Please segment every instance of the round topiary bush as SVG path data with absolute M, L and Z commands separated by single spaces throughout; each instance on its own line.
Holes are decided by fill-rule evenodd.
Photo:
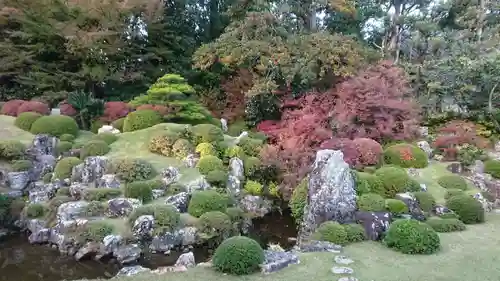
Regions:
M 114 134 L 110 133 L 100 133 L 102 134 L 98 134 L 93 137 L 92 140 L 100 140 L 105 142 L 109 145 L 113 143 L 117 140 L 118 140 L 118 136 Z
M 106 154 L 110 151 L 110 149 L 109 145 L 105 142 L 101 140 L 92 140 L 84 144 L 80 151 L 80 157 L 82 160 L 90 156 L 102 156 Z
M 132 112 L 127 115 L 124 121 L 123 128 L 123 132 L 128 132 L 135 131 L 151 127 L 155 125 L 160 124 L 163 120 L 161 116 L 158 112 L 151 110 L 141 110 L 139 111 Z
M 46 210 L 45 206 L 39 203 L 31 203 L 33 204 L 28 204 L 25 208 L 25 213 L 28 218 L 38 218 L 43 217 L 46 211 Z
M 210 143 L 201 143 L 197 145 L 195 151 L 196 152 L 200 154 L 200 157 L 206 156 L 208 155 L 217 156 L 217 152 L 214 146 Z
M 153 200 L 153 194 L 151 186 L 146 182 L 142 181 L 134 181 L 136 182 L 131 182 L 125 185 L 124 193 L 125 197 L 130 198 L 135 198 L 141 200 L 144 204 Z
M 57 145 L 56 147 L 56 151 L 58 155 L 64 154 L 63 153 L 71 150 L 73 145 L 73 143 L 66 141 L 60 141 Z
M 484 171 L 489 174 L 495 178 L 500 178 L 500 161 L 496 160 L 488 160 L 484 162 Z
M 338 222 L 328 221 L 321 224 L 316 230 L 312 237 L 316 240 L 323 241 L 327 241 L 335 244 L 342 245 L 346 245 L 348 242 L 347 232 L 343 225 L 340 225 Z
M 243 158 L 245 176 L 249 177 L 253 177 L 255 176 L 255 172 L 258 170 L 261 165 L 261 161 L 259 158 L 255 157 L 247 157 Z
M 41 115 L 47 115 L 50 113 L 50 109 L 48 105 L 42 102 L 38 101 L 26 101 L 20 105 L 17 111 L 17 116 L 25 112 L 33 112 L 37 113 Z
M 360 242 L 366 240 L 366 235 L 365 230 L 362 225 L 356 224 L 345 224 L 344 226 L 343 224 L 345 231 L 346 229 L 347 237 L 347 242 L 349 243 L 353 243 Z
M 387 210 L 393 214 L 398 215 L 404 214 L 408 212 L 409 211 L 407 206 L 403 201 L 396 199 L 386 199 L 385 202 Z
M 263 144 L 263 140 L 251 138 L 249 137 L 243 137 L 238 144 L 243 150 L 245 154 L 249 156 L 258 157 L 262 148 Z
M 113 122 L 118 119 L 126 117 L 127 115 L 131 110 L 130 106 L 126 103 L 121 101 L 112 101 L 110 102 L 106 102 L 104 106 L 104 110 L 103 114 L 100 119 L 105 122 Z
M 174 231 L 180 224 L 180 214 L 178 210 L 173 205 L 165 204 L 153 204 L 153 214 L 155 221 L 155 233 L 160 235 L 166 232 Z
M 226 197 L 214 190 L 205 190 L 201 191 L 197 191 L 193 192 L 192 197 L 189 203 L 188 209 L 188 213 L 195 217 L 199 217 L 203 214 L 207 212 L 214 211 L 219 211 L 224 212 L 228 205 L 228 201 Z
M 401 219 L 403 220 L 398 220 L 392 223 L 389 228 L 384 239 L 384 243 L 389 247 L 406 254 L 431 254 L 437 252 L 440 248 L 440 239 L 436 231 L 426 224 L 412 219 Z
M 207 174 L 205 178 L 210 185 L 216 187 L 221 188 L 225 188 L 228 178 L 228 173 L 224 171 L 216 170 L 217 171 L 212 171 Z
M 59 137 L 59 139 L 60 141 L 71 142 L 71 143 L 74 142 L 75 138 L 75 136 L 70 134 L 64 134 Z
M 386 209 L 385 205 L 385 201 L 383 197 L 377 194 L 373 193 L 368 193 L 360 196 L 357 200 L 357 206 L 360 211 L 377 212 L 383 211 Z
M 175 157 L 179 159 L 183 159 L 194 151 L 194 147 L 193 146 L 188 140 L 184 139 L 179 139 L 173 144 L 172 148 L 172 152 Z
M 424 212 L 430 212 L 436 204 L 436 201 L 432 194 L 428 192 L 414 192 L 413 194 L 416 198 L 419 204 L 419 205 Z
M 381 145 L 373 139 L 365 138 L 357 138 L 352 141 L 354 145 L 358 151 L 359 155 L 358 161 L 362 166 L 377 165 L 382 158 L 383 149 Z
M 418 192 L 422 190 L 420 183 L 416 180 L 410 177 L 404 189 L 404 191 L 409 192 Z
M 33 167 L 32 162 L 28 160 L 17 160 L 12 162 L 12 170 L 15 172 L 27 171 Z
M 243 275 L 252 273 L 259 270 L 259 265 L 264 262 L 264 253 L 262 247 L 255 240 L 242 236 L 235 236 L 223 241 L 215 251 L 212 261 L 214 268 L 218 271 L 225 273 L 236 275 Z
M 455 189 L 466 190 L 467 188 L 467 182 L 460 176 L 452 174 L 448 175 L 446 175 L 441 177 L 437 180 L 438 184 L 447 189 Z
M 250 180 L 248 180 L 245 184 L 244 189 L 248 194 L 255 195 L 262 195 L 263 191 L 263 187 L 262 184 L 258 183 L 258 182 Z
M 193 139 L 196 145 L 202 143 L 215 143 L 220 142 L 224 140 L 224 135 L 222 129 L 214 125 L 210 124 L 201 124 L 193 126 L 192 130 L 193 134 Z
M 108 169 L 109 172 L 115 174 L 122 180 L 126 182 L 143 181 L 153 178 L 157 174 L 152 164 L 143 159 L 123 158 L 119 158 L 117 159 L 113 159 L 110 163 Z
M 120 118 L 116 120 L 111 123 L 112 126 L 116 129 L 120 130 L 121 133 L 123 130 L 123 129 L 125 118 Z
M 19 141 L 15 140 L 3 140 L 1 141 L 0 142 L 0 159 L 5 160 L 13 160 L 22 158 L 25 155 L 26 147 L 24 144 Z
M 464 190 L 458 189 L 447 189 L 445 195 L 444 194 L 444 199 L 447 200 L 452 197 L 458 195 L 460 195 L 465 194 Z
M 14 123 L 15 126 L 25 131 L 29 132 L 31 128 L 33 123 L 42 116 L 41 114 L 34 112 L 24 112 L 24 113 L 19 114 Z
M 212 211 L 204 213 L 200 216 L 197 225 L 198 230 L 203 234 L 203 238 L 208 239 L 217 238 L 223 238 L 228 237 L 231 233 L 233 229 L 233 225 L 230 217 L 225 213 L 218 211 Z
M 67 157 L 62 159 L 56 164 L 56 165 L 54 169 L 54 178 L 63 180 L 71 177 L 72 169 L 75 166 L 83 162 L 81 160 L 75 157 Z
M 48 134 L 54 136 L 59 137 L 64 134 L 78 135 L 79 129 L 77 124 L 75 120 L 69 116 L 59 115 L 52 115 L 48 116 L 43 116 L 37 119 L 32 125 L 30 131 L 33 134 Z
M 219 170 L 224 170 L 224 168 L 223 161 L 215 156 L 209 155 L 203 157 L 202 158 L 201 156 L 196 166 L 200 172 L 201 174 L 206 175 L 210 172 L 212 171 Z
M 381 181 L 384 189 L 384 193 L 386 198 L 393 198 L 398 193 L 404 192 L 408 183 L 410 178 L 405 170 L 397 167 L 389 166 L 384 166 L 377 170 L 375 174 Z
M 450 198 L 446 201 L 446 205 L 450 210 L 454 211 L 456 215 L 458 215 L 459 219 L 466 224 L 484 223 L 485 219 L 485 211 L 481 203 L 472 197 L 466 194 L 460 194 L 462 195 L 457 195 Z
M 241 159 L 245 158 L 245 153 L 241 147 L 237 146 L 232 146 L 225 149 L 224 155 L 225 157 L 230 158 L 236 157 Z
M 299 226 L 302 222 L 304 211 L 305 206 L 307 202 L 308 190 L 308 179 L 306 176 L 294 190 L 290 199 L 289 204 L 290 209 L 295 222 Z
M 431 217 L 425 222 L 430 226 L 437 232 L 449 232 L 462 231 L 466 229 L 466 227 L 464 223 L 458 219 L 454 218 L 450 218 L 442 219 L 444 218 Z
M 405 168 L 425 168 L 428 164 L 428 159 L 427 155 L 423 150 L 416 146 L 403 143 L 388 146 L 384 152 L 384 162 L 387 164 L 391 164 Z
M 376 175 L 364 172 L 355 172 L 356 188 L 356 192 L 358 196 L 368 193 L 373 193 L 378 194 L 382 196 L 385 196 L 385 190 L 381 180 L 376 176 Z
M 169 157 L 174 156 L 173 153 L 172 148 L 174 144 L 180 137 L 178 133 L 168 131 L 152 137 L 149 142 L 148 148 L 150 152 L 156 153 Z
M 11 100 L 6 102 L 5 102 L 1 108 L 0 114 L 4 115 L 13 116 L 17 116 L 17 112 L 19 108 L 25 101 L 23 100 Z

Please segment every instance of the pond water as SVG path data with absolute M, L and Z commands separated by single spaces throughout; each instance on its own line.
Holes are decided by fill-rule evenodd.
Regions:
M 25 235 L 16 235 L 8 238 L 0 243 L 0 281 L 20 280 L 25 281 L 49 281 L 87 279 L 104 278 L 110 278 L 116 275 L 120 268 L 118 264 L 111 261 L 105 261 L 83 260 L 78 262 L 72 257 L 60 255 L 58 250 L 46 245 L 30 245 Z M 296 236 L 296 228 L 288 211 L 282 213 L 274 212 L 262 218 L 254 220 L 253 226 L 250 230 L 249 236 L 255 239 L 264 246 L 270 243 L 279 244 L 286 250 L 295 244 L 288 239 Z M 155 254 L 145 254 L 139 262 L 143 266 L 153 269 L 163 266 L 172 266 L 182 253 L 172 251 L 171 255 Z M 197 263 L 209 260 L 211 252 L 205 248 L 195 248 L 193 252 Z

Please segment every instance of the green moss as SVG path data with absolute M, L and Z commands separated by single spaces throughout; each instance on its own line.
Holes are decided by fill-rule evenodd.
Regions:
M 263 185 L 255 181 L 249 180 L 245 183 L 244 189 L 246 192 L 252 195 L 262 195 L 263 191 Z
M 16 160 L 12 162 L 12 170 L 15 172 L 27 171 L 32 168 L 32 162 L 28 160 Z
M 51 115 L 49 116 L 43 116 L 37 119 L 32 125 L 30 131 L 33 134 L 48 134 L 54 136 L 59 137 L 64 134 L 69 134 L 77 136 L 79 131 L 78 125 L 74 119 L 68 116 L 60 115 Z
M 446 175 L 441 177 L 437 180 L 438 184 L 447 189 L 455 189 L 466 190 L 467 188 L 467 182 L 460 176 L 452 174 L 448 175 Z
M 377 212 L 384 211 L 386 208 L 385 201 L 383 197 L 377 194 L 372 193 L 368 193 L 360 196 L 357 201 L 357 205 L 359 210 L 364 211 L 373 212 Z
M 34 112 L 24 112 L 20 114 L 19 114 L 14 123 L 15 126 L 25 131 L 29 132 L 32 126 L 32 124 L 42 116 L 41 114 Z
M 219 170 L 224 170 L 224 168 L 223 161 L 215 156 L 209 155 L 203 157 L 202 158 L 201 156 L 196 166 L 202 175 L 207 175 L 209 172 Z
M 188 211 L 192 216 L 199 217 L 203 214 L 207 212 L 214 211 L 219 211 L 224 212 L 228 206 L 228 202 L 227 198 L 222 195 L 214 190 L 206 190 L 202 191 L 195 191 L 192 195 L 192 197 L 189 203 Z
M 71 177 L 72 169 L 73 167 L 78 165 L 82 163 L 82 160 L 79 159 L 75 157 L 68 157 L 61 159 L 56 165 L 54 171 L 54 178 L 63 180 L 64 179 L 69 178 Z
M 110 149 L 109 145 L 105 142 L 101 140 L 93 140 L 84 144 L 80 151 L 80 157 L 82 160 L 88 157 L 93 156 L 102 156 L 106 154 L 110 151 Z
M 336 222 L 328 221 L 321 224 L 313 235 L 314 240 L 327 241 L 339 245 L 346 245 L 348 242 L 347 231 L 343 226 Z
M 126 184 L 124 193 L 125 197 L 138 199 L 145 203 L 149 202 L 153 200 L 153 195 L 151 187 L 147 182 L 141 181 L 137 181 L 135 182 L 131 182 L 127 184 Z
M 304 215 L 304 209 L 307 202 L 308 188 L 308 178 L 304 178 L 300 183 L 294 190 L 290 199 L 289 204 L 292 214 L 296 224 L 299 225 L 302 223 L 303 213 Z
M 384 193 L 386 198 L 393 198 L 398 193 L 404 192 L 409 181 L 409 177 L 405 170 L 400 168 L 389 166 L 383 166 L 374 173 L 381 181 L 384 188 Z
M 118 140 L 118 136 L 114 134 L 110 133 L 103 133 L 95 135 L 92 139 L 95 140 L 100 140 L 105 142 L 109 145 L 113 143 L 117 140 Z
M 87 190 L 86 188 L 84 195 L 84 199 L 88 201 L 106 201 L 115 198 L 120 197 L 123 193 L 121 189 L 109 188 L 88 188 Z
M 124 120 L 123 129 L 124 132 L 130 132 L 139 130 L 151 127 L 162 122 L 163 121 L 162 117 L 158 112 L 151 110 L 139 110 L 141 111 L 130 112 Z
M 5 160 L 13 160 L 22 158 L 25 155 L 26 147 L 24 144 L 19 141 L 13 140 L 1 140 L 0 143 L 0 159 Z

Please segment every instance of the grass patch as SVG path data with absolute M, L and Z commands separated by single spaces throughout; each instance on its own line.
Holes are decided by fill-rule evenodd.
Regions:
M 31 144 L 34 135 L 17 127 L 14 124 L 16 117 L 9 116 L 5 115 L 0 115 L 0 124 L 3 124 L 0 127 L 0 139 L 5 140 L 18 140 L 27 145 Z

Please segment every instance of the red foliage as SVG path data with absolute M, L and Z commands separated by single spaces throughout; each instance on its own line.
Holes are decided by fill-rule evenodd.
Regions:
M 114 101 L 116 102 L 107 102 L 106 101 L 103 115 L 100 119 L 104 122 L 110 123 L 116 120 L 127 116 L 127 115 L 131 110 L 127 103 L 119 101 Z
M 359 154 L 359 164 L 363 166 L 374 165 L 378 164 L 381 158 L 383 151 L 382 145 L 372 139 L 366 138 L 358 138 L 353 140 L 353 143 L 357 150 Z
M 355 166 L 359 165 L 360 154 L 356 146 L 352 140 L 344 138 L 335 138 L 324 141 L 321 145 L 320 149 L 326 149 L 339 150 L 343 152 L 344 157 L 344 161 L 351 166 Z
M 369 67 L 364 71 L 340 84 L 335 93 L 338 98 L 332 113 L 336 124 L 336 133 L 341 137 L 352 138 L 363 137 L 370 138 L 380 142 L 387 139 L 400 140 L 412 138 L 416 132 L 419 117 L 416 105 L 405 97 L 409 90 L 405 76 L 404 71 L 387 61 L 383 61 L 376 65 Z
M 230 122 L 240 118 L 244 116 L 245 112 L 245 93 L 252 88 L 253 84 L 253 76 L 251 72 L 244 69 L 240 69 L 235 75 L 230 77 L 226 80 L 221 83 L 221 88 L 224 93 L 225 99 L 221 102 L 222 106 L 218 111 L 218 115 L 226 119 Z
M 17 115 L 18 115 L 24 112 L 35 112 L 43 115 L 47 115 L 50 113 L 50 109 L 48 105 L 42 102 L 38 101 L 26 101 L 18 108 Z
M 59 105 L 61 115 L 71 116 L 75 116 L 78 113 L 74 107 L 69 104 L 68 104 L 66 100 L 63 100 Z
M 152 110 L 156 111 L 162 116 L 164 116 L 168 114 L 173 112 L 173 108 L 172 110 L 171 108 L 161 105 L 145 104 L 137 107 L 136 110 Z
M 1 110 L 1 114 L 6 115 L 13 116 L 17 116 L 17 114 L 19 107 L 26 101 L 22 100 L 10 100 L 12 101 L 8 101 L 2 106 Z

